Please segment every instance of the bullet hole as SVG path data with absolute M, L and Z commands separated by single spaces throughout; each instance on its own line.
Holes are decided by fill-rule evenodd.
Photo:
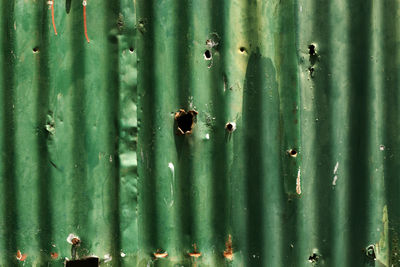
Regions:
M 191 110 L 187 112 L 183 109 L 180 109 L 179 111 L 175 113 L 175 121 L 177 122 L 177 126 L 178 134 L 183 135 L 187 134 L 191 134 L 196 121 L 196 117 L 198 113 L 197 111 L 193 110 Z
M 315 45 L 311 44 L 308 46 L 309 51 L 309 55 L 311 56 L 315 56 L 316 54 Z
M 292 157 L 297 157 L 297 153 L 296 149 L 290 149 L 288 152 L 288 154 Z
M 241 53 L 245 53 L 246 51 L 245 47 L 240 47 L 239 50 Z
M 210 51 L 211 50 L 207 50 L 204 52 L 204 56 L 205 60 L 211 60 L 212 59 L 212 55 Z
M 66 267 L 98 267 L 99 265 L 99 258 L 95 257 L 94 257 L 83 258 L 85 259 L 72 260 L 66 261 Z
M 316 46 L 314 44 L 310 44 L 308 47 L 309 53 L 309 59 L 311 66 L 314 66 L 317 62 L 319 59 L 319 57 L 316 50 Z
M 315 253 L 314 253 L 308 258 L 309 262 L 313 263 L 317 263 L 319 259 L 319 256 Z
M 130 53 L 133 53 L 134 52 L 134 48 L 132 47 L 129 48 Z
M 374 260 L 375 262 L 376 258 L 375 249 L 374 245 L 369 245 L 365 250 L 366 256 L 372 260 Z
M 33 53 L 38 53 L 39 52 L 39 48 L 37 47 L 35 47 L 32 49 Z
M 229 122 L 225 125 L 225 129 L 229 132 L 232 132 L 236 130 L 236 123 L 234 122 Z

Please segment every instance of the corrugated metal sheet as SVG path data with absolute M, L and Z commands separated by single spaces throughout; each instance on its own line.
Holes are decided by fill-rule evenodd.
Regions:
M 399 266 L 400 181 L 397 172 L 400 166 L 398 105 L 399 101 L 399 2 L 394 0 L 317 1 L 247 0 L 175 0 L 106 1 L 88 0 L 86 5 L 88 44 L 85 37 L 82 1 L 54 0 L 54 19 L 58 35 L 54 34 L 51 10 L 47 1 L 3 0 L 0 4 L 1 155 L 0 212 L 0 266 L 61 266 L 65 259 L 98 256 L 105 266 Z M 180 109 L 198 111 L 192 134 L 178 135 L 176 115 Z M 80 246 L 69 244 L 77 242 L 73 235 L 79 236 Z M 226 129 L 227 123 L 231 123 L 233 132 Z

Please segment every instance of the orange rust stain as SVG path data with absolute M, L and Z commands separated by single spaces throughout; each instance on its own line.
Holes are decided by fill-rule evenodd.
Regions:
M 26 254 L 22 254 L 20 250 L 18 250 L 16 256 L 17 260 L 22 261 L 26 261 L 24 260 L 28 257 L 27 256 Z
M 233 260 L 233 256 L 232 241 L 231 234 L 230 236 L 229 234 L 228 239 L 226 243 L 226 248 L 223 254 L 225 258 L 229 260 Z
M 189 253 L 187 254 L 191 257 L 197 258 L 201 256 L 201 253 L 199 252 L 192 252 L 194 253 Z
M 197 247 L 196 243 L 193 244 L 194 252 L 190 253 L 187 254 L 191 257 L 197 258 L 201 256 L 202 255 L 201 253 L 197 251 Z
M 53 252 L 51 254 L 52 259 L 57 259 L 59 255 L 57 254 L 59 253 Z
M 76 237 L 72 239 L 71 242 L 73 245 L 79 245 L 80 243 L 80 239 Z
M 165 258 L 169 255 L 168 254 L 167 252 L 159 253 L 157 252 L 153 254 L 155 257 L 156 258 Z

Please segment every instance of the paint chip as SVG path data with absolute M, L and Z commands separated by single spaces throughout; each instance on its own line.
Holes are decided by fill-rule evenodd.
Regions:
M 174 165 L 171 161 L 169 164 L 168 162 L 168 167 L 169 167 L 172 173 L 174 173 Z
M 337 162 L 334 168 L 333 174 L 336 174 L 338 169 L 339 163 L 340 162 Z
M 110 262 L 112 260 L 112 256 L 110 254 L 106 254 L 105 256 L 104 254 L 104 260 L 105 264 L 106 262 Z
M 334 185 L 335 187 L 336 183 L 337 179 L 338 179 L 337 175 L 335 175 L 333 179 L 332 185 Z
M 296 182 L 296 193 L 300 195 L 301 193 L 301 179 L 300 181 L 301 171 L 299 166 Z
M 124 252 L 121 252 L 120 254 L 123 259 L 126 255 Z
M 80 241 L 79 237 L 74 234 L 71 233 L 67 238 L 67 242 L 71 244 L 72 245 L 79 245 Z

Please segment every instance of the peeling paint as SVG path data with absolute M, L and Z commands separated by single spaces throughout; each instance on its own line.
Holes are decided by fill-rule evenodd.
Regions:
M 299 196 L 301 193 L 301 172 L 300 167 L 299 167 L 297 175 L 296 184 L 296 192 Z
M 375 250 L 376 260 L 382 264 L 387 267 L 389 266 L 390 257 L 389 256 L 389 228 L 388 213 L 387 206 L 386 204 L 383 208 L 382 222 L 383 226 L 383 231 L 381 231 L 381 234 L 379 242 L 375 244 Z

